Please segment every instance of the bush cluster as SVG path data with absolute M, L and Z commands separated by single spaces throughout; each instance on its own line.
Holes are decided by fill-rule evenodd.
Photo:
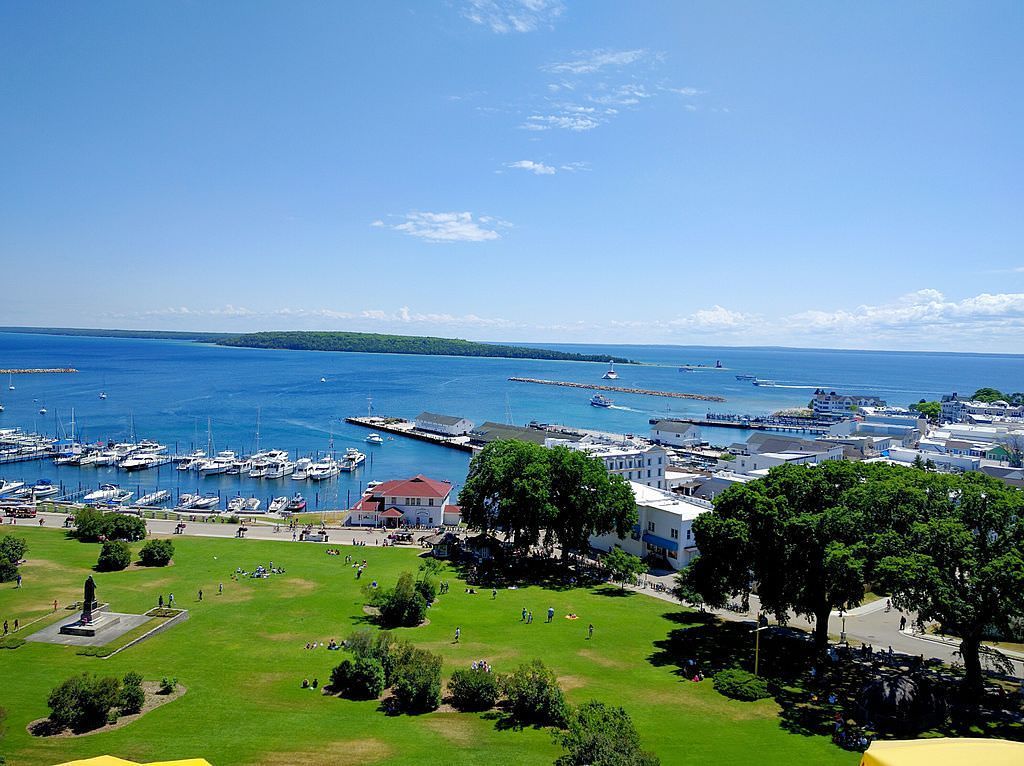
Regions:
M 441 704 L 441 676 L 442 658 L 438 655 L 407 643 L 403 643 L 398 646 L 398 652 L 393 673 L 393 690 L 399 709 L 407 713 L 422 713 L 434 710 Z
M 177 686 L 177 677 L 164 677 L 161 681 L 158 693 L 162 695 L 168 695 L 174 692 Z
M 521 724 L 549 725 L 559 727 L 564 725 L 568 711 L 564 696 L 554 673 L 540 660 L 534 660 L 521 666 L 501 679 L 501 688 L 509 703 L 509 710 L 514 720 Z
M 373 602 L 380 611 L 381 621 L 385 628 L 400 627 L 416 627 L 424 620 L 427 607 L 427 601 L 417 588 L 411 573 L 403 573 L 394 588 L 381 591 L 375 595 Z
M 132 542 L 143 539 L 147 532 L 144 520 L 136 516 L 114 512 L 105 513 L 99 510 L 86 507 L 75 512 L 75 525 L 72 535 L 77 539 L 84 542 L 96 542 L 102 539 Z
M 97 562 L 96 568 L 100 571 L 119 571 L 125 569 L 130 565 L 132 557 L 131 551 L 127 543 L 113 540 L 108 540 L 103 543 Z
M 744 701 L 753 701 L 770 696 L 766 681 L 762 678 L 739 668 L 730 668 L 717 672 L 713 678 L 714 687 L 719 693 L 731 698 Z
M 556 766 L 657 766 L 661 763 L 656 756 L 641 749 L 639 736 L 630 717 L 623 708 L 609 706 L 601 702 L 593 700 L 580 705 L 569 713 L 564 732 L 554 732 L 553 740 L 565 749 L 566 753 L 555 761 Z
M 489 710 L 495 706 L 500 695 L 500 689 L 498 677 L 494 673 L 478 667 L 464 670 L 460 669 L 453 672 L 448 687 L 453 706 L 460 711 L 469 712 L 477 712 Z
M 5 535 L 0 538 L 0 582 L 8 582 L 16 579 L 18 572 L 18 564 L 24 557 L 27 547 L 25 539 L 17 538 L 12 535 Z
M 436 709 L 440 705 L 441 687 L 441 657 L 394 637 L 391 633 L 361 630 L 352 634 L 346 641 L 346 647 L 354 656 L 354 660 L 344 660 L 331 673 L 331 690 L 350 698 L 369 699 L 378 697 L 385 688 L 392 687 L 398 708 L 406 713 L 421 713 Z
M 164 539 L 155 539 L 149 541 L 143 545 L 139 552 L 139 562 L 145 566 L 153 566 L 160 567 L 165 566 L 170 563 L 174 553 L 174 545 L 170 540 Z
M 332 670 L 330 682 L 333 691 L 347 698 L 365 700 L 378 698 L 385 688 L 386 678 L 382 662 L 372 657 L 357 657 L 354 661 L 346 659 Z
M 59 728 L 70 728 L 75 731 L 87 731 L 104 725 L 122 715 L 141 711 L 144 695 L 141 688 L 141 675 L 130 671 L 121 681 L 115 677 L 100 677 L 89 674 L 75 676 L 65 681 L 52 690 L 47 701 L 50 709 L 49 721 Z

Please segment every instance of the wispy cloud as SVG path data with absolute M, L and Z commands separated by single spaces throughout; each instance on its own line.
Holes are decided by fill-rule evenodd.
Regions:
M 577 132 L 585 132 L 599 127 L 606 120 L 606 115 L 595 110 L 587 111 L 578 107 L 573 107 L 554 114 L 534 114 L 529 116 L 521 126 L 524 129 L 534 131 L 544 131 L 554 129 L 559 129 Z
M 475 217 L 469 212 L 424 212 L 414 211 L 399 217 L 404 219 L 401 223 L 387 224 L 382 221 L 375 221 L 370 225 L 390 229 L 431 242 L 482 242 L 501 238 L 498 229 L 509 228 L 512 224 L 490 216 L 481 216 Z
M 556 168 L 541 162 L 530 160 L 520 160 L 514 162 L 506 163 L 505 166 L 509 168 L 526 170 L 536 175 L 552 175 L 556 173 Z
M 463 7 L 463 15 L 473 23 L 487 27 L 493 32 L 500 34 L 530 32 L 540 28 L 550 28 L 565 11 L 565 4 L 560 0 L 468 0 Z
M 566 61 L 550 63 L 541 68 L 548 73 L 578 75 L 595 73 L 605 69 L 620 68 L 630 65 L 651 55 L 645 49 L 623 50 L 595 49 L 596 50 L 574 52 L 575 58 Z

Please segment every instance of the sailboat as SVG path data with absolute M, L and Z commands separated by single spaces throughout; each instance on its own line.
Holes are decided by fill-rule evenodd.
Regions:
M 9 383 L 8 390 L 10 391 L 14 391 L 15 387 L 13 383 L 13 373 L 12 373 L 10 374 L 9 375 Z
M 100 393 L 99 394 L 99 399 L 103 400 L 107 399 L 107 395 L 105 391 L 106 386 L 105 383 L 105 376 L 104 374 L 103 381 L 103 388 L 102 388 Z

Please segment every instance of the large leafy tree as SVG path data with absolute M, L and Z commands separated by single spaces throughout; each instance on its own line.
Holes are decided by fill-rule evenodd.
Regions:
M 827 645 L 829 615 L 832 610 L 852 608 L 861 602 L 869 549 L 866 541 L 865 512 L 845 502 L 845 495 L 861 485 L 861 467 L 845 461 L 830 461 L 817 466 L 787 465 L 773 469 L 765 479 L 731 487 L 716 498 L 714 511 L 700 515 L 694 522 L 695 539 L 701 554 L 684 573 L 680 591 L 694 594 L 711 607 L 722 607 L 733 597 L 747 598 L 755 586 L 763 608 L 784 622 L 789 612 L 815 619 L 814 640 L 820 650 Z
M 639 736 L 628 713 L 622 707 L 613 707 L 599 701 L 592 700 L 581 705 L 569 714 L 565 731 L 555 732 L 553 736 L 557 744 L 561 744 L 567 752 L 556 760 L 556 766 L 657 766 L 660 762 L 656 756 L 642 750 Z
M 550 527 L 554 517 L 554 509 L 551 503 L 549 473 L 545 447 L 519 440 L 498 440 L 487 445 L 472 460 L 466 482 L 458 498 L 467 525 L 487 532 L 500 529 L 509 534 L 515 547 L 523 548 L 538 544 L 542 531 Z
M 876 573 L 899 607 L 917 612 L 922 620 L 939 622 L 944 631 L 960 637 L 968 693 L 975 697 L 982 688 L 981 641 L 987 631 L 1009 632 L 1011 619 L 1024 613 L 1024 495 L 979 472 L 952 476 L 919 473 L 913 477 L 918 486 L 902 490 L 906 496 L 916 495 L 917 501 L 907 505 L 915 512 L 896 516 L 878 543 L 882 554 Z
M 554 511 L 550 532 L 558 539 L 564 560 L 571 550 L 587 549 L 591 534 L 603 535 L 614 531 L 619 537 L 626 537 L 637 520 L 636 501 L 628 482 L 618 475 L 610 475 L 602 462 L 581 451 L 558 446 L 547 451 L 550 487 L 550 498 Z

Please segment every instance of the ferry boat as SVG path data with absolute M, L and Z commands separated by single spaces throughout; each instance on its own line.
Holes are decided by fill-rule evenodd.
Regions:
M 348 448 L 345 453 L 343 458 L 339 465 L 340 470 L 349 472 L 354 470 L 364 463 L 367 456 L 354 448 Z
M 384 443 L 384 439 L 379 434 L 375 433 L 371 433 L 366 437 L 365 442 L 376 445 L 380 445 Z
M 751 374 L 736 374 L 734 378 L 738 381 L 753 381 L 757 379 L 755 375 Z
M 614 404 L 612 400 L 600 394 L 595 394 L 590 400 L 591 407 L 592 406 L 603 408 L 610 408 Z
M 144 495 L 135 503 L 136 506 L 147 507 L 157 505 L 167 501 L 171 497 L 170 492 L 166 490 L 158 490 L 158 491 Z
M 619 377 L 617 373 L 614 369 L 613 363 L 610 359 L 609 364 L 609 369 L 603 374 L 602 379 L 615 380 Z
M 272 500 L 269 506 L 269 513 L 281 513 L 285 511 L 290 501 L 287 497 L 277 497 Z
M 320 481 L 328 479 L 338 475 L 340 469 L 338 461 L 330 457 L 326 457 L 316 462 L 311 464 L 307 472 L 308 479 L 315 481 Z
M 776 382 L 774 380 L 764 379 L 756 379 L 752 382 L 754 386 L 763 387 L 772 387 L 776 386 Z

